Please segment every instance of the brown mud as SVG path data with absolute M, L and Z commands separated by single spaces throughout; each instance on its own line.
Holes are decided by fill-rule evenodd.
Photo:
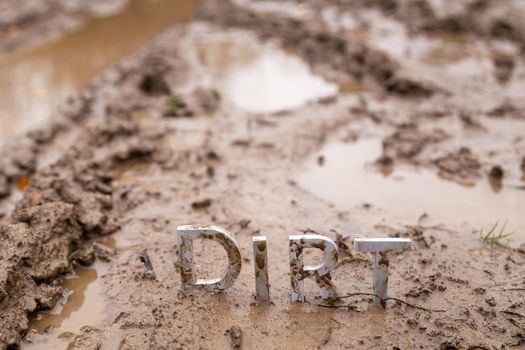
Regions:
M 86 2 L 74 0 L 73 1 L 55 0 L 48 1 L 42 0 L 37 0 L 29 2 L 21 2 L 14 0 L 4 0 L 0 5 L 0 52 L 10 52 L 35 45 L 58 37 L 65 33 L 75 30 L 84 24 L 87 19 L 93 16 L 109 16 L 120 11 L 125 4 L 126 0 L 104 1 L 94 1 Z
M 67 35 L 8 55 L 0 55 L 0 86 L 4 92 L 0 97 L 1 117 L 0 144 L 5 143 L 8 136 L 19 134 L 47 121 L 60 103 L 75 94 L 105 69 L 122 59 L 145 44 L 169 25 L 175 22 L 182 22 L 191 18 L 197 6 L 194 1 L 152 1 L 132 0 L 116 14 L 91 17 L 84 16 L 84 24 Z
M 68 101 L 63 101 L 46 123 L 19 137 L 9 134 L 0 156 L 0 347 L 8 349 L 50 347 L 62 349 L 175 349 L 194 348 L 505 349 L 525 346 L 525 283 L 524 166 L 525 158 L 522 39 L 520 27 L 510 19 L 525 15 L 517 1 L 507 1 L 514 14 L 502 22 L 499 1 L 463 1 L 446 8 L 442 2 L 393 0 L 387 1 L 306 1 L 206 2 L 191 23 L 173 25 L 138 51 L 109 68 Z M 290 304 L 288 234 L 319 233 L 338 241 L 341 256 L 357 258 L 338 266 L 330 277 L 339 295 L 372 292 L 372 257 L 355 257 L 349 247 L 353 238 L 371 236 L 412 237 L 414 251 L 389 255 L 389 295 L 407 302 L 387 301 L 385 310 L 372 306 L 372 296 L 354 294 L 333 308 L 324 301 L 314 280 L 305 281 L 307 304 Z M 243 268 L 235 285 L 224 293 L 182 292 L 175 233 L 178 224 L 220 225 L 231 232 L 240 243 Z M 266 234 L 271 304 L 255 302 L 251 238 Z M 214 277 L 225 269 L 226 252 L 215 242 L 198 242 L 194 250 L 198 278 Z M 493 245 L 479 238 L 497 222 L 503 234 L 514 233 Z M 318 263 L 320 254 L 305 250 L 305 265 Z M 76 34 L 64 31 L 62 41 Z M 467 19 L 476 25 L 462 27 Z M 94 284 L 97 293 L 87 293 Z
M 76 269 L 75 274 L 65 277 L 61 287 L 64 288 L 64 293 L 53 309 L 46 313 L 44 312 L 37 314 L 30 322 L 30 331 L 26 338 L 31 341 L 24 344 L 24 349 L 55 348 L 66 348 L 68 343 L 68 339 L 87 325 L 95 325 L 100 323 L 105 319 L 106 299 L 102 292 L 103 286 L 100 275 L 103 270 L 102 265 L 96 264 L 99 266 L 87 268 L 80 268 Z

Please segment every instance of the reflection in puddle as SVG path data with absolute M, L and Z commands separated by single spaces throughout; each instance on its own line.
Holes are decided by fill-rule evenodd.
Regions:
M 84 86 L 105 68 L 129 54 L 149 40 L 163 29 L 174 22 L 190 19 L 198 4 L 197 0 L 130 0 L 129 4 L 118 14 L 107 17 L 91 19 L 80 29 L 61 38 L 32 49 L 6 55 L 0 57 L 0 112 L 0 144 L 13 135 L 26 131 L 49 117 L 57 104 Z
M 311 13 L 310 7 L 305 3 L 299 3 L 297 4 L 293 2 L 272 1 L 258 0 L 260 1 L 242 0 L 234 0 L 235 4 L 241 5 L 248 8 L 253 11 L 266 14 L 273 15 L 285 15 L 294 18 L 302 18 Z
M 101 280 L 99 279 L 104 267 L 96 262 L 95 268 L 80 269 L 76 270 L 75 275 L 69 277 L 64 281 L 63 286 L 66 290 L 64 297 L 57 304 L 54 309 L 48 312 L 39 314 L 30 323 L 29 328 L 35 332 L 32 337 L 32 343 L 23 343 L 23 349 L 62 349 L 66 348 L 69 337 L 74 333 L 78 332 L 84 326 L 95 326 L 104 320 L 106 304 L 103 297 L 103 288 Z
M 225 45 L 209 45 L 201 47 L 199 54 L 202 63 L 208 66 L 219 75 L 222 94 L 238 107 L 250 112 L 269 113 L 297 108 L 309 102 L 331 96 L 337 93 L 338 87 L 319 76 L 313 74 L 307 64 L 298 57 L 277 49 L 259 49 L 229 44 Z
M 305 172 L 299 176 L 298 183 L 304 188 L 321 198 L 347 209 L 355 208 L 366 203 L 371 205 L 372 210 L 379 209 L 381 217 L 394 222 L 406 224 L 416 222 L 423 213 L 427 213 L 431 220 L 451 226 L 459 226 L 466 222 L 476 229 L 489 228 L 498 220 L 501 224 L 507 220 L 507 231 L 516 233 L 514 240 L 525 241 L 525 195 L 523 191 L 510 187 L 503 187 L 496 193 L 487 182 L 483 181 L 472 187 L 464 187 L 452 182 L 441 180 L 432 170 L 402 169 L 395 169 L 391 174 L 378 172 L 373 163 L 382 153 L 382 145 L 380 139 L 364 139 L 352 144 L 334 143 L 328 145 L 309 160 Z M 318 160 L 321 155 L 324 160 L 321 166 Z

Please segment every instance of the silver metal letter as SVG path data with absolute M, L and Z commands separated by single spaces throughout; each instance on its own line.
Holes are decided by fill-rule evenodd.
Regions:
M 267 301 L 269 300 L 269 285 L 268 272 L 267 249 L 267 241 L 266 236 L 257 236 L 252 238 L 253 246 L 253 255 L 255 275 L 256 297 L 258 300 Z
M 337 299 L 337 292 L 335 287 L 331 280 L 330 272 L 336 267 L 338 256 L 338 252 L 336 244 L 331 239 L 324 236 L 311 234 L 305 235 L 293 235 L 289 236 L 290 254 L 291 292 L 291 299 L 292 303 L 297 301 L 301 302 L 305 302 L 304 285 L 304 279 L 308 277 L 313 277 L 320 288 L 324 297 L 333 300 Z M 303 248 L 317 248 L 323 250 L 325 255 L 323 264 L 316 266 L 304 266 L 303 257 Z
M 234 282 L 238 276 L 241 270 L 242 261 L 240 252 L 240 248 L 236 240 L 225 229 L 215 226 L 206 226 L 202 227 L 187 225 L 177 227 L 177 241 L 179 252 L 179 260 L 181 276 L 181 284 L 183 289 L 187 290 L 193 287 L 201 287 L 214 292 L 220 292 L 230 287 Z M 210 280 L 195 279 L 195 275 L 193 259 L 193 239 L 211 239 L 221 244 L 226 250 L 229 262 L 226 273 L 221 277 Z
M 374 255 L 374 273 L 373 282 L 374 300 L 374 304 L 380 304 L 385 307 L 388 296 L 387 290 L 388 284 L 389 265 L 388 254 L 389 252 L 410 250 L 412 241 L 408 238 L 359 238 L 354 240 L 354 249 L 358 252 L 372 252 Z

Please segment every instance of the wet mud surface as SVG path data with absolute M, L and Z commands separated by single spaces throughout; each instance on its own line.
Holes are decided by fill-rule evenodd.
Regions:
M 190 23 L 176 23 L 139 50 L 100 74 L 70 99 L 61 103 L 47 123 L 17 137 L 6 131 L 0 161 L 0 343 L 3 348 L 112 349 L 258 348 L 441 349 L 517 349 L 525 346 L 525 225 L 522 212 L 525 205 L 525 134 L 522 41 L 520 2 L 462 1 L 452 7 L 440 1 L 334 1 L 329 4 L 314 0 L 297 2 L 245 1 L 203 3 Z M 305 280 L 306 303 L 290 304 L 289 234 L 320 233 L 338 242 L 340 259 L 349 257 L 330 275 L 339 295 L 372 292 L 372 255 L 356 256 L 350 247 L 354 237 L 412 237 L 414 251 L 389 255 L 389 294 L 410 304 L 389 300 L 384 310 L 373 306 L 371 296 L 354 295 L 329 308 L 314 280 Z M 228 230 L 241 245 L 242 267 L 238 280 L 225 293 L 181 290 L 176 233 L 177 224 L 215 224 Z M 251 239 L 266 234 L 271 304 L 256 302 Z M 215 242 L 195 242 L 194 253 L 198 278 L 214 278 L 226 268 L 226 252 Z M 496 242 L 481 239 L 496 224 L 505 238 Z M 305 249 L 305 264 L 313 265 L 323 260 L 315 249 Z
M 109 16 L 120 11 L 127 2 L 122 0 L 110 1 L 91 1 L 87 3 L 80 1 L 53 0 L 49 1 L 39 0 L 21 3 L 15 0 L 4 0 L 0 5 L 0 52 L 11 52 L 32 46 L 58 37 L 63 34 L 74 30 L 81 26 L 87 18 L 94 16 Z
M 105 69 L 122 59 L 145 44 L 169 25 L 190 19 L 197 6 L 194 1 L 153 1 L 133 0 L 128 3 L 124 1 L 119 6 L 118 1 L 107 2 L 106 7 L 121 9 L 115 13 L 83 16 L 83 24 L 66 35 L 47 41 L 41 45 L 34 45 L 10 54 L 0 55 L 0 87 L 4 92 L 0 98 L 0 108 L 3 112 L 0 121 L 2 125 L 0 132 L 0 144 L 6 143 L 10 136 L 20 134 L 46 122 L 54 113 L 60 103 L 75 94 L 91 82 L 91 80 Z M 45 12 L 35 9 L 40 16 L 46 16 Z M 32 37 L 46 36 L 43 34 L 31 34 Z M 26 24 L 32 28 L 36 25 Z M 93 7 L 95 3 L 90 2 Z

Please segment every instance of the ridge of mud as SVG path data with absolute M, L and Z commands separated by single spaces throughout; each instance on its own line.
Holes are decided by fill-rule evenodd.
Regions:
M 4 195 L 8 194 L 17 178 L 23 175 L 32 175 L 29 187 L 11 215 L 5 218 L 0 227 L 0 243 L 2 247 L 0 263 L 0 344 L 4 347 L 17 347 L 28 326 L 28 314 L 36 311 L 52 309 L 63 291 L 56 283 L 59 277 L 70 270 L 74 264 L 90 265 L 94 260 L 96 251 L 91 248 L 90 238 L 108 234 L 118 229 L 118 224 L 109 214 L 113 205 L 112 199 L 114 170 L 118 164 L 136 159 L 147 159 L 154 156 L 169 158 L 169 154 L 157 152 L 161 139 L 168 130 L 157 130 L 154 126 L 145 127 L 131 117 L 131 111 L 138 107 L 132 103 L 108 102 L 105 113 L 107 117 L 84 129 L 79 139 L 52 165 L 37 170 L 36 161 L 42 146 L 50 143 L 59 132 L 67 130 L 76 122 L 90 118 L 92 106 L 98 98 L 101 105 L 105 105 L 104 91 L 98 84 L 108 84 L 107 75 L 117 85 L 124 84 L 141 95 L 147 94 L 139 83 L 145 79 L 153 79 L 158 85 L 159 71 L 162 66 L 163 85 L 173 69 L 170 60 L 179 62 L 178 56 L 169 55 L 155 60 L 151 54 L 139 61 L 146 66 L 136 74 L 129 74 L 130 70 L 136 73 L 136 67 L 126 65 L 127 61 L 107 72 L 106 78 L 102 77 L 80 95 L 65 104 L 50 126 L 37 129 L 9 145 L 2 152 L 1 182 Z
M 355 0 L 351 1 L 338 0 L 331 2 L 337 7 L 349 9 L 375 8 L 380 10 L 384 15 L 391 16 L 405 24 L 412 33 L 424 32 L 446 32 L 454 34 L 472 34 L 484 38 L 497 38 L 509 40 L 517 44 L 523 49 L 525 48 L 525 28 L 522 14 L 523 6 L 519 1 L 509 0 L 470 0 L 454 2 L 419 0 Z M 311 5 L 318 7 L 322 5 L 322 1 L 316 0 L 310 0 Z
M 228 28 L 242 28 L 251 30 L 263 40 L 272 39 L 279 39 L 285 48 L 293 50 L 313 67 L 329 73 L 334 71 L 354 79 L 363 80 L 371 80 L 387 93 L 404 97 L 429 97 L 436 93 L 444 91 L 428 82 L 415 80 L 402 74 L 398 63 L 382 51 L 370 47 L 365 44 L 347 39 L 341 36 L 332 34 L 322 28 L 318 22 L 307 22 L 289 18 L 279 15 L 265 16 L 237 5 L 228 3 L 219 5 L 213 4 L 208 4 L 201 9 L 198 18 Z
M 0 53 L 13 51 L 32 46 L 78 28 L 84 22 L 86 18 L 95 15 L 108 15 L 116 12 L 124 6 L 128 0 L 94 1 L 87 2 L 75 0 L 71 1 L 59 0 L 46 1 L 42 0 L 27 1 L 8 0 L 0 2 Z
M 85 139 L 69 150 L 65 156 L 56 163 L 35 175 L 27 192 L 10 219 L 10 223 L 0 225 L 2 251 L 0 288 L 2 299 L 1 312 L 3 316 L 0 327 L 0 344 L 15 346 L 20 342 L 20 334 L 26 331 L 28 326 L 27 313 L 52 308 L 60 295 L 62 289 L 52 284 L 56 278 L 69 271 L 73 263 L 89 264 L 94 258 L 86 258 L 82 251 L 85 247 L 85 241 L 94 236 L 108 234 L 119 227 L 108 218 L 108 212 L 112 206 L 111 167 L 116 163 L 137 157 L 150 156 L 154 148 L 151 143 L 152 138 L 156 139 L 159 135 L 148 135 L 131 121 L 115 119 L 109 122 L 106 127 L 95 129 Z
M 45 150 L 45 147 L 53 142 L 57 136 L 69 130 L 89 115 L 92 97 L 88 88 L 84 92 L 73 97 L 60 106 L 56 116 L 47 125 L 29 132 L 16 138 L 9 143 L 0 148 L 0 199 L 4 198 L 10 195 L 14 185 L 22 176 L 30 176 L 37 170 L 38 160 L 41 155 Z M 0 217 L 4 214 L 0 212 Z
M 143 57 L 143 68 L 138 70 L 136 60 L 125 60 L 114 67 L 107 70 L 79 93 L 67 99 L 63 104 L 59 105 L 55 114 L 44 126 L 37 128 L 15 138 L 0 148 L 0 201 L 10 195 L 18 180 L 23 177 L 29 177 L 40 169 L 38 160 L 52 147 L 57 138 L 75 129 L 83 129 L 92 124 L 100 123 L 100 115 L 129 117 L 131 113 L 143 111 L 154 105 L 158 108 L 162 108 L 164 100 L 159 102 L 156 97 L 168 97 L 172 91 L 167 84 L 174 86 L 179 83 L 185 76 L 184 71 L 186 67 L 182 62 L 176 52 L 158 49 L 158 52 L 146 53 L 145 49 L 136 54 Z M 198 97 L 194 98 L 193 108 L 199 108 L 202 98 L 207 98 L 201 92 L 197 92 Z M 122 89 L 118 98 L 111 100 L 115 93 L 116 88 Z M 136 97 L 144 94 L 153 98 L 145 99 Z M 0 209 L 0 218 L 8 215 Z
M 523 19 L 520 15 L 519 11 L 516 11 L 517 2 L 511 1 L 501 1 L 479 0 L 465 5 L 462 10 L 441 16 L 433 16 L 427 21 L 414 22 L 413 17 L 404 18 L 400 18 L 413 27 L 413 30 L 434 31 L 441 31 L 453 33 L 467 33 L 486 38 L 497 38 L 509 40 L 517 44 L 523 50 L 525 47 L 525 27 L 523 24 Z M 430 5 L 426 5 L 430 9 Z

